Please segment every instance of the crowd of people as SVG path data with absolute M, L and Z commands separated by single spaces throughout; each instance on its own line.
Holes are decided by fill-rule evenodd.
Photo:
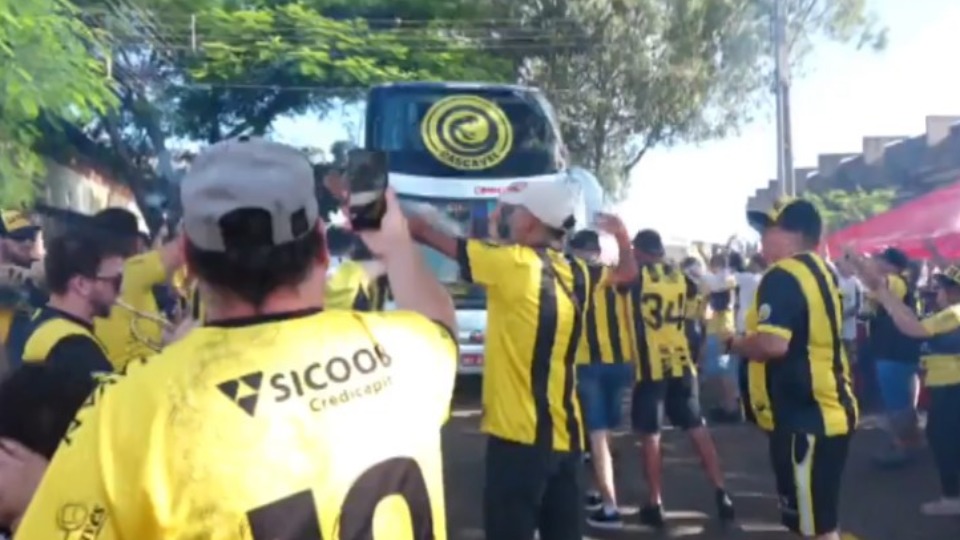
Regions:
M 319 214 L 311 163 L 295 148 L 254 138 L 217 143 L 199 154 L 182 183 L 182 226 L 172 238 L 151 243 L 139 233 L 134 215 L 111 208 L 48 240 L 41 264 L 36 264 L 39 228 L 23 212 L 3 212 L 0 236 L 6 304 L 0 323 L 8 367 L 0 388 L 0 524 L 21 539 L 78 538 L 118 539 L 241 538 L 280 540 L 447 537 L 440 430 L 450 413 L 458 356 L 456 318 L 450 294 L 423 261 L 420 243 L 459 263 L 463 280 L 486 288 L 487 304 L 482 429 L 487 434 L 483 506 L 485 536 L 492 540 L 581 540 L 585 527 L 622 527 L 609 434 L 621 424 L 623 397 L 630 391 L 629 423 L 640 438 L 648 495 L 638 518 L 648 526 L 663 527 L 660 433 L 666 421 L 690 435 L 714 495 L 719 520 L 734 520 L 735 512 L 708 424 L 749 420 L 767 435 L 783 524 L 802 537 L 840 540 L 840 489 L 850 441 L 859 420 L 861 380 L 875 375 L 893 437 L 881 464 L 907 464 L 920 440 L 915 380 L 921 360 L 930 397 L 927 437 L 941 475 L 942 498 L 923 507 L 930 515 L 960 515 L 960 267 L 932 274 L 937 310 L 926 318 L 919 312 L 906 258 L 894 249 L 870 259 L 851 252 L 832 262 L 818 254 L 823 222 L 813 204 L 797 198 L 747 216 L 761 236 L 762 253 L 746 257 L 730 251 L 668 262 L 660 235 L 650 228 L 631 234 L 617 216 L 600 213 L 588 229 L 575 233 L 574 196 L 563 183 L 527 183 L 503 193 L 484 238 L 457 237 L 422 215 L 404 212 L 388 189 L 384 219 L 378 230 L 331 229 Z M 601 265 L 599 234 L 611 235 L 619 248 L 615 265 Z M 717 408 L 701 413 L 700 385 L 718 395 Z M 860 315 L 869 320 L 865 346 L 855 330 Z M 591 475 L 585 480 L 583 458 L 589 450 Z

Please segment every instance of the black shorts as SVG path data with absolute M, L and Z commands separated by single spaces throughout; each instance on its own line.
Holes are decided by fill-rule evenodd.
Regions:
M 837 530 L 839 526 L 839 500 L 841 480 L 848 454 L 850 434 L 830 437 L 775 431 L 770 434 L 769 445 L 771 462 L 773 466 L 780 502 L 782 524 L 793 532 L 808 537 L 817 536 Z
M 513 442 L 489 436 L 485 458 L 484 525 L 486 538 L 501 540 L 530 540 L 538 530 L 541 540 L 581 540 L 583 536 L 583 504 L 582 455 L 578 452 L 563 452 Z
M 660 432 L 665 415 L 672 426 L 686 430 L 696 428 L 704 425 L 700 407 L 698 380 L 694 375 L 689 374 L 681 377 L 674 377 L 656 381 L 645 380 L 637 383 L 633 391 L 631 409 L 631 420 L 633 429 L 640 434 L 652 435 Z

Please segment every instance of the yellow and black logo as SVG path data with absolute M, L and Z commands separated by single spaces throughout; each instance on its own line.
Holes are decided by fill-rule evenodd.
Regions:
M 508 117 L 498 105 L 481 97 L 469 95 L 458 95 L 441 99 L 429 109 L 421 124 L 421 134 L 426 147 L 433 156 L 448 166 L 461 170 L 484 170 L 495 166 L 505 159 L 513 144 L 513 129 Z
M 217 388 L 226 396 L 235 403 L 250 416 L 254 416 L 259 396 L 259 392 L 263 379 L 263 372 L 253 372 L 235 379 L 226 381 L 217 385 Z

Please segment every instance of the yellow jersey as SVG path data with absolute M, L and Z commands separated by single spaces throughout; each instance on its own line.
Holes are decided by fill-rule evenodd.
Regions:
M 685 329 L 688 322 L 685 306 L 689 298 L 694 298 L 697 294 L 696 284 L 682 272 L 670 265 L 663 263 L 652 263 L 641 267 L 638 281 L 629 288 L 631 303 L 637 307 L 638 316 L 633 318 L 639 365 L 635 373 L 638 381 L 650 380 L 654 381 L 675 377 L 692 376 L 695 372 L 690 345 Z
M 160 323 L 149 318 L 136 315 L 128 309 L 114 306 L 108 318 L 95 319 L 95 333 L 106 348 L 108 356 L 115 369 L 120 369 L 128 362 L 134 359 L 154 354 L 162 345 L 164 328 Z M 154 286 L 164 284 L 167 278 L 160 252 L 155 250 L 129 258 L 124 262 L 123 277 L 119 299 L 129 306 L 141 312 L 159 316 L 164 315 L 154 292 Z
M 22 363 L 44 363 L 48 365 L 76 372 L 81 372 L 96 377 L 104 373 L 111 373 L 114 369 L 107 358 L 105 349 L 93 333 L 93 329 L 90 323 L 63 311 L 46 306 L 37 310 L 31 318 L 29 330 L 23 348 Z
M 933 387 L 960 385 L 960 305 L 952 305 L 922 320 L 924 327 L 930 335 L 924 343 L 921 349 L 921 362 L 924 372 L 924 381 L 926 386 Z
M 628 294 L 613 287 L 601 283 L 601 277 L 605 267 L 592 265 L 589 268 L 591 280 L 597 287 L 591 291 L 584 315 L 584 334 L 580 342 L 577 358 L 577 364 L 600 363 L 619 363 L 635 361 L 633 330 L 631 323 L 633 319 L 633 309 Z
M 328 279 L 325 291 L 325 308 L 330 309 L 337 309 L 367 311 L 383 311 L 388 292 L 387 281 L 384 275 L 379 278 L 371 278 L 361 261 L 346 260 L 337 267 L 332 276 Z
M 487 292 L 487 329 L 485 349 L 482 431 L 505 440 L 561 451 L 579 451 L 583 446 L 583 427 L 579 402 L 575 393 L 575 359 L 582 333 L 583 309 L 594 286 L 585 261 L 553 249 L 499 244 L 471 239 L 458 243 L 458 261 L 464 281 L 484 286 Z M 608 270 L 602 270 L 597 277 L 602 281 L 607 280 Z
M 706 333 L 711 334 L 732 334 L 735 329 L 735 304 L 737 293 L 737 285 L 735 276 L 731 274 L 717 274 L 706 277 L 701 287 L 704 292 L 704 300 L 707 305 L 708 311 L 706 317 Z
M 148 540 L 202 538 L 209 540 L 254 540 L 344 538 L 446 539 L 440 428 L 448 417 L 457 363 L 457 345 L 449 330 L 410 311 L 375 314 L 341 311 L 308 311 L 212 323 L 193 331 L 149 361 L 132 361 L 124 372 L 103 382 L 80 411 L 53 459 L 19 527 L 17 539 L 90 538 L 101 540 Z
M 763 273 L 753 304 L 745 317 L 747 334 L 759 332 L 773 334 L 789 341 L 788 350 L 783 358 L 749 362 L 747 369 L 747 391 L 743 397 L 748 418 L 764 430 L 782 429 L 791 432 L 828 436 L 848 434 L 855 429 L 859 415 L 858 403 L 853 392 L 850 367 L 841 338 L 843 308 L 836 276 L 821 257 L 814 253 L 802 253 L 775 263 Z

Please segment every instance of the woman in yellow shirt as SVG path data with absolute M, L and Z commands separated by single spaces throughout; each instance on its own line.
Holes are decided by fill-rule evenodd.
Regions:
M 922 320 L 916 315 L 915 306 L 904 303 L 903 299 L 888 287 L 882 274 L 870 264 L 858 259 L 857 264 L 864 284 L 872 290 L 874 299 L 884 308 L 898 330 L 909 337 L 925 339 L 921 351 L 921 362 L 924 373 L 924 384 L 928 387 L 930 398 L 927 426 L 927 438 L 938 468 L 941 486 L 941 499 L 922 505 L 922 512 L 927 515 L 942 516 L 960 516 L 960 266 L 953 265 L 934 277 L 937 288 L 936 302 L 940 310 Z

